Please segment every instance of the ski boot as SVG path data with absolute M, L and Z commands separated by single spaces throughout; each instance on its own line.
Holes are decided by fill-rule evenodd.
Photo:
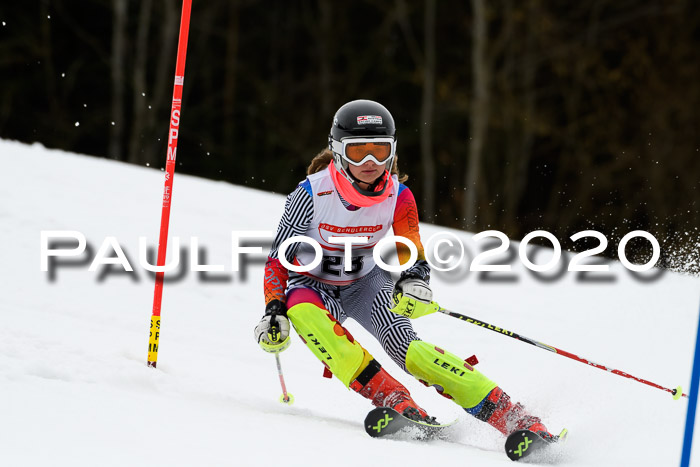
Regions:
M 377 361 L 373 359 L 349 387 L 354 390 L 364 397 L 370 400 L 375 407 L 388 407 L 392 408 L 405 417 L 413 420 L 431 424 L 437 424 L 436 418 L 428 415 L 426 411 L 416 404 L 412 398 L 408 389 L 386 372 Z
M 519 403 L 512 403 L 510 396 L 499 387 L 495 387 L 479 405 L 466 411 L 474 416 L 478 419 L 484 421 L 498 430 L 502 433 L 507 436 L 518 430 L 528 430 L 537 434 L 546 440 L 554 440 L 555 437 L 547 430 L 546 426 L 542 423 L 540 418 L 527 413 L 523 405 Z
M 300 303 L 290 308 L 287 313 L 289 319 L 304 343 L 325 366 L 327 375 L 334 375 L 347 387 L 362 395 L 378 407 L 389 407 L 408 418 L 427 423 L 436 424 L 435 418 L 430 416 L 413 401 L 408 390 L 403 385 L 388 374 L 381 366 L 328 311 L 311 303 Z

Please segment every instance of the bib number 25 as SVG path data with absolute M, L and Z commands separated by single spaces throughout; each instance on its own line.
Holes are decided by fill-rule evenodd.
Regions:
M 344 265 L 344 256 L 324 256 L 322 260 L 322 271 L 327 274 L 340 277 L 345 268 Z M 349 271 L 345 271 L 345 275 L 351 275 L 358 274 L 361 270 L 363 266 L 363 257 L 361 256 L 351 257 L 351 266 Z

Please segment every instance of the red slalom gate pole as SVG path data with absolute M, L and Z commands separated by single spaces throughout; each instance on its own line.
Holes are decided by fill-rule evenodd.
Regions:
M 442 308 L 436 310 L 447 315 L 467 322 L 482 327 L 540 348 L 591 366 L 650 386 L 667 392 L 673 395 L 674 400 L 689 396 L 682 392 L 681 385 L 673 389 L 664 387 L 657 384 L 634 376 L 629 374 L 594 362 L 585 358 L 580 357 L 574 354 L 540 342 L 534 340 L 510 331 L 464 315 Z
M 157 259 L 157 266 L 160 270 L 164 267 L 166 256 L 173 182 L 180 120 L 182 95 L 191 9 L 191 0 L 184 0 L 182 9 L 177 57 L 170 119 L 164 189 Z M 150 325 L 148 358 L 147 363 L 149 367 L 156 367 L 160 332 L 160 323 L 164 271 L 156 271 L 153 306 Z

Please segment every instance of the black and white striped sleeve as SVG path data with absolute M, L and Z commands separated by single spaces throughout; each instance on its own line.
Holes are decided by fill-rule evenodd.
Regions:
M 279 246 L 287 239 L 294 236 L 306 234 L 308 228 L 313 218 L 314 211 L 313 204 L 313 200 L 308 182 L 307 180 L 299 185 L 287 198 L 284 213 L 280 221 L 277 232 L 270 251 L 269 259 L 277 259 Z M 294 242 L 286 251 L 286 258 L 291 263 L 295 257 L 299 244 Z

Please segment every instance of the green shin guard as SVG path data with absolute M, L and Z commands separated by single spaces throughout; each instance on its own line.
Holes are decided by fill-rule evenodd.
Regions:
M 472 408 L 482 401 L 497 385 L 459 357 L 428 343 L 416 340 L 412 342 L 409 346 L 406 358 L 406 367 L 410 374 L 431 386 L 438 386 L 442 388 L 441 394 L 452 399 L 463 408 Z
M 308 303 L 301 303 L 289 309 L 287 315 L 297 332 L 307 346 L 313 353 L 346 387 L 350 385 L 365 360 L 365 355 L 369 355 L 335 319 L 327 311 Z

